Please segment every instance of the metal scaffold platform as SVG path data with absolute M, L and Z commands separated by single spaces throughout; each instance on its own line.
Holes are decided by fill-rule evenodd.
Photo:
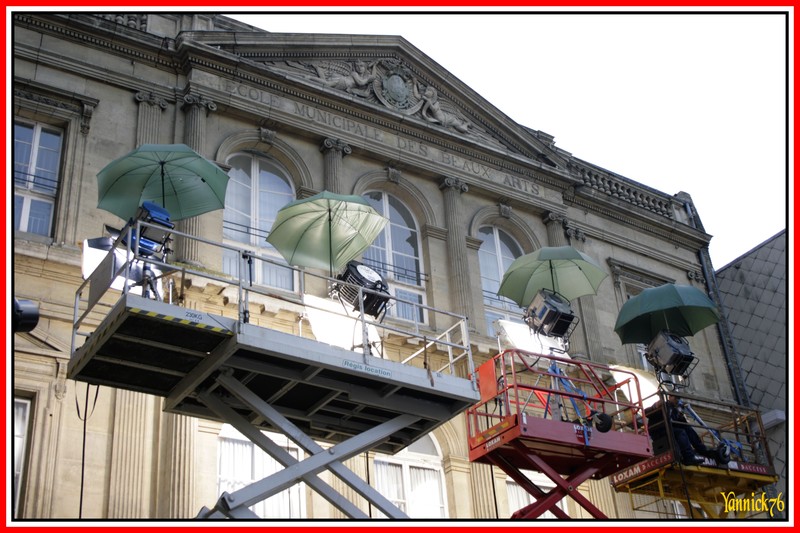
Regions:
M 229 423 L 283 465 L 285 469 L 232 493 L 224 493 L 214 507 L 201 510 L 200 518 L 255 517 L 249 507 L 298 482 L 305 482 L 350 518 L 368 517 L 316 475 L 327 468 L 388 517 L 403 518 L 406 514 L 343 465 L 344 461 L 369 449 L 393 455 L 474 404 L 478 398 L 465 319 L 445 312 L 437 318 L 454 325 L 420 333 L 418 325 L 408 331 L 361 314 L 348 312 L 339 301 L 323 310 L 312 309 L 313 303 L 329 299 L 280 296 L 276 299 L 247 279 L 253 261 L 270 261 L 243 252 L 239 278 L 156 262 L 129 248 L 121 261 L 115 247 L 81 287 L 76 295 L 73 352 L 68 371 L 70 379 L 164 397 L 164 411 Z M 109 287 L 140 261 L 168 273 L 160 278 L 167 296 L 205 280 L 207 286 L 228 286 L 225 302 L 236 312 L 233 317 L 203 311 L 132 293 L 133 282 L 124 281 L 122 292 L 109 291 Z M 284 314 L 297 317 L 297 327 L 292 333 L 253 323 L 250 309 L 269 301 L 290 310 Z M 349 325 L 348 342 L 342 347 L 312 337 L 315 323 L 309 319 L 313 312 L 326 314 L 320 321 L 345 320 Z M 298 462 L 263 434 L 262 430 L 281 432 L 304 449 L 308 457 Z M 383 357 L 373 340 L 403 339 L 405 357 Z M 293 272 L 302 288 L 309 274 L 281 265 Z M 350 290 L 364 298 L 365 289 L 354 285 Z M 303 334 L 301 320 L 309 321 L 311 328 Z M 438 311 L 425 307 L 425 313 L 431 318 Z M 353 343 L 353 331 L 365 334 Z M 76 346 L 82 335 L 86 342 Z M 332 445 L 324 450 L 320 443 Z
M 734 404 L 672 393 L 685 407 L 689 424 L 710 451 L 723 446 L 725 456 L 709 453 L 700 464 L 690 465 L 682 464 L 679 450 L 672 431 L 667 431 L 664 393 L 659 393 L 660 400 L 646 409 L 650 432 L 653 437 L 655 456 L 616 472 L 611 478 L 612 485 L 617 492 L 629 494 L 632 509 L 664 518 L 688 517 L 712 519 L 770 517 L 769 510 L 753 503 L 777 481 L 760 416 L 757 411 Z M 774 504 L 780 504 L 769 495 L 764 496 Z
M 600 378 L 606 367 L 555 355 L 546 355 L 511 348 L 500 353 L 477 368 L 480 402 L 467 411 L 470 460 L 495 466 L 504 471 L 535 499 L 533 503 L 515 512 L 511 517 L 530 519 L 549 511 L 559 518 L 570 518 L 557 504 L 568 495 L 595 518 L 606 518 L 605 514 L 576 489 L 587 479 L 601 479 L 653 455 L 643 417 L 644 410 L 640 402 L 629 401 L 625 398 L 639 398 L 637 377 L 632 374 L 611 387 Z M 546 493 L 523 474 L 525 469 L 542 472 L 556 485 Z M 628 393 L 624 397 L 616 393 L 623 390 Z

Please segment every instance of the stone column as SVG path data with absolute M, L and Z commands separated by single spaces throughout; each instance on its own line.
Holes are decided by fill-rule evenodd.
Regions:
M 592 354 L 597 355 L 602 354 L 602 344 L 592 295 L 585 295 L 572 302 L 572 306 L 580 321 L 569 339 L 570 349 L 570 354 L 574 356 L 583 355 L 592 360 Z M 548 212 L 543 217 L 547 230 L 549 246 L 565 246 L 570 245 L 578 249 L 582 249 L 581 243 L 585 242 L 586 238 L 584 233 L 572 225 L 565 216 L 554 212 Z
M 554 247 L 565 246 L 569 244 L 564 230 L 564 223 L 567 221 L 565 216 L 551 211 L 544 214 L 542 218 L 546 226 L 547 231 L 548 245 Z
M 161 472 L 161 488 L 158 499 L 159 503 L 159 518 L 179 519 L 194 518 L 200 510 L 200 506 L 195 500 L 195 456 L 197 425 L 197 418 L 169 413 L 165 413 L 162 426 L 163 434 L 162 445 L 163 460 Z
M 139 103 L 138 110 L 136 136 L 137 134 L 137 146 L 143 144 L 154 144 L 159 142 L 160 120 L 161 115 L 167 107 L 167 101 L 151 92 L 141 91 L 135 94 L 135 100 Z
M 470 477 L 472 497 L 472 504 L 474 516 L 471 518 L 480 519 L 494 519 L 498 518 L 498 510 L 496 507 L 496 492 L 499 490 L 506 490 L 505 486 L 501 487 L 497 487 L 496 480 L 491 466 L 478 463 L 472 463 Z
M 579 351 L 586 354 L 589 358 L 597 361 L 597 357 L 604 353 L 603 352 L 600 329 L 594 299 L 594 295 L 587 295 L 578 299 L 578 310 L 580 314 L 581 323 L 577 329 L 580 330 L 580 336 L 576 338 L 575 348 L 577 353 Z M 579 229 L 567 222 L 565 226 L 565 232 L 569 240 L 570 244 L 580 251 L 584 251 L 584 244 L 586 240 L 586 235 Z M 605 279 L 603 283 L 608 283 Z
M 320 147 L 320 151 L 324 154 L 324 190 L 337 194 L 345 194 L 342 189 L 340 176 L 343 157 L 352 153 L 352 148 L 345 142 L 339 139 L 333 138 L 326 138 Z
M 463 217 L 461 195 L 469 190 L 468 186 L 461 180 L 450 177 L 444 177 L 440 184 L 440 188 L 443 192 L 445 220 L 447 228 L 447 245 L 449 277 L 451 281 L 451 311 L 472 318 L 473 310 L 467 250 L 466 233 L 467 224 Z
M 202 151 L 205 144 L 207 127 L 207 115 L 217 109 L 216 104 L 211 100 L 199 95 L 188 93 L 183 98 L 184 104 L 182 108 L 185 113 L 184 140 L 185 144 L 202 155 Z M 189 239 L 176 239 L 175 246 L 175 259 L 191 265 L 200 266 L 204 264 L 202 246 L 198 241 Z M 209 237 L 212 228 L 206 215 L 201 215 L 180 221 L 175 225 L 178 231 L 194 236 Z
M 467 519 L 475 517 L 473 510 L 471 499 L 462 496 L 471 493 L 471 472 L 470 463 L 468 458 L 454 455 L 450 455 L 444 458 L 443 465 L 447 490 L 447 504 L 450 511 L 449 517 L 453 519 Z
M 110 483 L 108 501 L 108 519 L 136 519 L 151 518 L 150 499 L 151 476 L 153 471 L 153 444 L 154 440 L 153 423 L 154 410 L 153 397 L 140 393 L 117 389 L 114 407 L 113 440 L 111 446 Z

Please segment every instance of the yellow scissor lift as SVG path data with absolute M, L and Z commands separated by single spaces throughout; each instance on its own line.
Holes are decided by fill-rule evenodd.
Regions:
M 669 393 L 678 397 L 690 426 L 696 431 L 708 449 L 715 449 L 722 443 L 728 447 L 730 459 L 727 463 L 714 458 L 705 458 L 703 463 L 691 466 L 682 464 L 672 432 L 666 429 L 665 392 L 659 392 L 659 401 L 647 408 L 648 428 L 653 441 L 654 456 L 630 466 L 610 476 L 612 486 L 618 493 L 628 493 L 632 508 L 637 511 L 654 514 L 660 518 L 706 518 L 710 519 L 770 517 L 770 508 L 775 512 L 780 502 L 766 494 L 767 488 L 777 481 L 760 416 L 757 411 L 734 404 L 695 397 L 679 393 Z

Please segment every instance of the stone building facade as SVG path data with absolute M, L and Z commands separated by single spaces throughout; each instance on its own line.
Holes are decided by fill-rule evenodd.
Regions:
M 644 288 L 672 281 L 693 285 L 712 294 L 708 240 L 688 193 L 663 193 L 582 160 L 556 145 L 552 136 L 517 124 L 401 37 L 271 34 L 221 16 L 202 14 L 54 14 L 18 12 L 13 20 L 13 112 L 15 124 L 15 164 L 25 145 L 37 154 L 36 169 L 15 167 L 14 296 L 39 303 L 40 322 L 32 332 L 14 334 L 13 376 L 16 466 L 15 517 L 49 519 L 93 518 L 114 519 L 190 518 L 219 497 L 221 450 L 228 436 L 222 424 L 163 412 L 161 398 L 72 381 L 65 376 L 70 358 L 75 291 L 82 282 L 82 241 L 102 235 L 105 225 L 120 227 L 120 219 L 98 208 L 97 173 L 110 162 L 143 143 L 184 143 L 235 176 L 261 177 L 229 188 L 229 207 L 178 223 L 179 231 L 264 252 L 263 239 L 243 239 L 237 229 L 260 230 L 278 203 L 324 191 L 366 196 L 389 215 L 397 242 L 383 242 L 383 261 L 393 293 L 469 317 L 474 356 L 479 364 L 497 351 L 493 320 L 520 315 L 494 296 L 504 260 L 547 246 L 570 245 L 597 259 L 610 273 L 595 295 L 582 297 L 574 304 L 581 321 L 571 340 L 571 354 L 594 362 L 642 367 L 641 356 L 632 345 L 622 345 L 612 329 L 621 304 Z M 468 461 L 463 415 L 434 431 L 423 448 L 408 453 L 397 465 L 429 464 L 441 481 L 439 517 L 470 519 L 505 518 L 513 511 L 513 489 L 504 473 Z M 692 390 L 715 399 L 737 401 L 745 385 L 720 329 L 710 328 L 692 338 L 692 349 L 702 357 L 693 375 Z M 226 270 L 225 255 L 201 243 L 176 243 L 174 260 L 218 271 Z M 582 487 L 609 517 L 636 518 L 628 503 L 600 479 Z M 294 518 L 341 518 L 340 514 L 305 487 Z M 186 307 L 224 309 L 223 297 L 197 290 L 186 292 Z M 366 476 L 391 460 L 371 453 L 351 467 Z M 418 321 L 420 327 L 435 329 L 423 316 L 391 316 L 392 320 Z M 260 282 L 281 286 L 267 271 Z M 46 186 L 27 176 L 49 176 Z

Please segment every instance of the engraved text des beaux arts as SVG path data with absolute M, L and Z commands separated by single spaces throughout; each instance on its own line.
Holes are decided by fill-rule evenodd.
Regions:
M 236 83 L 228 80 L 226 84 L 226 90 L 229 94 L 267 105 L 274 110 L 286 112 L 318 124 L 324 125 L 369 141 L 394 146 L 403 151 L 440 164 L 453 169 L 515 189 L 525 194 L 541 196 L 540 186 L 532 180 L 515 176 L 502 172 L 473 160 L 450 153 L 414 140 L 395 135 L 346 117 L 274 95 L 259 89 Z

